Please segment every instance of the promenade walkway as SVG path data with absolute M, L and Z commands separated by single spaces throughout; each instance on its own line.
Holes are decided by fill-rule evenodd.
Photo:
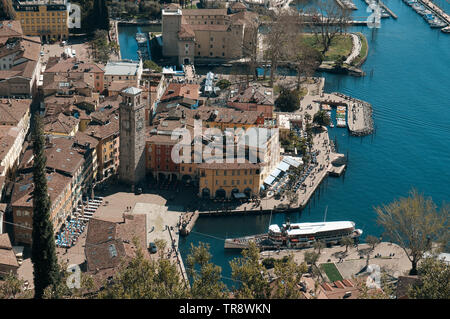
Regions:
M 357 35 L 353 33 L 349 34 L 352 38 L 353 45 L 351 54 L 348 56 L 344 63 L 349 64 L 351 64 L 356 57 L 360 54 L 362 45 L 361 42 L 360 37 Z
M 366 258 L 360 258 L 360 251 L 369 249 L 369 245 L 364 243 L 357 246 L 349 247 L 346 254 L 344 246 L 335 246 L 328 248 L 322 248 L 317 265 L 330 262 L 334 263 L 344 279 L 349 279 L 357 275 L 362 268 L 366 265 Z M 395 244 L 387 242 L 380 242 L 370 254 L 369 264 L 377 265 L 391 276 L 397 277 L 408 273 L 411 268 L 411 263 L 403 249 L 399 246 Z M 315 250 L 311 248 L 299 250 L 282 250 L 278 252 L 270 251 L 265 251 L 260 253 L 260 259 L 271 257 L 279 259 L 292 254 L 295 262 L 299 264 L 303 262 L 305 252 Z

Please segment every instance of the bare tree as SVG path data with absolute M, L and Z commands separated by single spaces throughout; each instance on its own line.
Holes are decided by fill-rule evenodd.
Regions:
M 297 90 L 300 90 L 302 76 L 307 77 L 312 76 L 321 63 L 321 54 L 316 50 L 305 44 L 302 39 L 304 36 L 300 35 L 289 42 L 288 48 L 289 60 L 295 63 L 297 74 Z
M 350 10 L 348 9 L 342 8 L 333 0 L 314 0 L 312 5 L 307 8 L 302 8 L 303 16 L 308 25 L 309 25 L 317 40 L 322 46 L 322 53 L 324 54 L 329 48 L 333 39 L 339 34 L 341 34 L 345 31 L 349 24 Z M 306 1 L 299 1 L 303 3 Z
M 273 12 L 272 17 L 268 32 L 264 38 L 264 48 L 265 58 L 269 61 L 271 66 L 270 73 L 270 86 L 273 86 L 276 71 L 281 58 L 286 56 L 286 48 L 294 33 L 299 24 L 298 23 L 298 14 L 294 13 L 290 10 L 281 10 L 277 12 Z
M 261 23 L 257 15 L 252 15 L 247 21 L 246 26 L 245 24 L 244 38 L 242 42 L 242 53 L 243 57 L 248 59 L 248 74 L 252 76 L 254 81 L 258 80 L 257 79 L 257 70 L 259 59 L 259 54 L 260 50 L 259 45 L 259 30 Z

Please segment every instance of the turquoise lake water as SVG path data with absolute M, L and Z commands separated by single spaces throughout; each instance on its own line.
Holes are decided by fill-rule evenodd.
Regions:
M 450 192 L 450 36 L 428 26 L 423 18 L 400 0 L 384 0 L 385 4 L 398 15 L 398 19 L 383 19 L 381 29 L 369 29 L 365 27 L 355 27 L 350 30 L 363 32 L 369 40 L 369 55 L 362 68 L 368 75 L 361 78 L 321 73 L 326 79 L 325 92 L 338 91 L 372 103 L 376 134 L 363 138 L 349 137 L 346 129 L 338 128 L 330 129 L 330 138 L 337 139 L 340 153 L 349 154 L 349 164 L 345 176 L 338 178 L 328 177 L 321 186 L 320 198 L 316 197 L 303 212 L 273 215 L 271 223 L 283 223 L 288 216 L 292 222 L 322 221 L 327 206 L 327 221 L 351 220 L 367 234 L 378 236 L 382 234 L 382 230 L 376 223 L 376 214 L 373 207 L 407 195 L 412 186 L 431 198 L 440 206 L 443 201 L 449 202 Z M 240 254 L 224 251 L 223 238 L 267 232 L 270 215 L 250 217 L 203 217 L 198 220 L 192 233 L 186 238 L 180 238 L 180 250 L 184 258 L 188 254 L 191 243 L 196 244 L 200 241 L 210 244 L 213 262 L 223 267 L 223 277 L 230 277 L 230 268 L 228 262 Z M 353 0 L 360 9 L 353 14 L 357 17 L 367 16 L 364 0 Z M 443 8 L 449 9 L 444 0 Z M 225 279 L 226 284 L 232 282 Z

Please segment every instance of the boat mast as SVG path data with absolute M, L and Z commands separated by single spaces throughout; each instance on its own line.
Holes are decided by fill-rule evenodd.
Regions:
M 327 204 L 324 215 L 324 222 L 326 222 L 326 218 L 328 206 Z

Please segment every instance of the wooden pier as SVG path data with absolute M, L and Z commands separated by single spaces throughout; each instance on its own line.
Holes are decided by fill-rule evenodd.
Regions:
M 378 2 L 380 6 L 384 9 L 395 19 L 397 19 L 398 18 L 396 14 L 391 10 L 381 1 Z

